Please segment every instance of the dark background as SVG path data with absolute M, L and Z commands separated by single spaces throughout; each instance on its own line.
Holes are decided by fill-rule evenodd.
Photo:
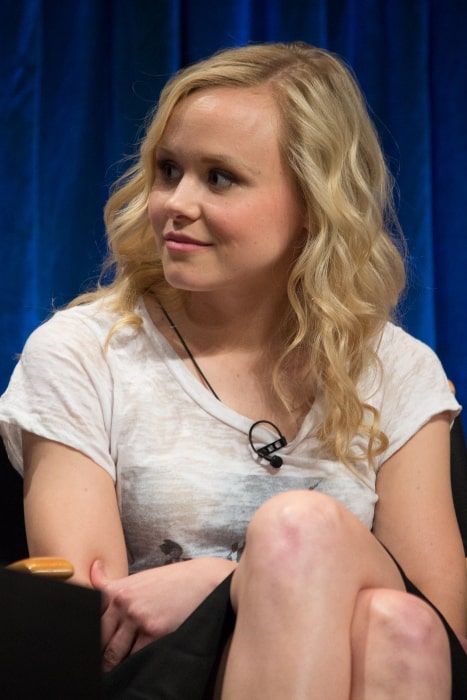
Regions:
M 365 93 L 398 185 L 398 211 L 410 248 L 409 289 L 404 303 L 403 326 L 437 350 L 461 401 L 467 401 L 467 311 L 467 246 L 466 241 L 467 167 L 467 1 L 461 0 L 62 0 L 2 0 L 0 14 L 0 393 L 4 388 L 28 334 L 57 307 L 63 305 L 96 278 L 104 250 L 102 210 L 110 184 L 123 169 L 122 158 L 133 153 L 146 116 L 168 76 L 179 67 L 224 47 L 260 41 L 304 40 L 337 52 L 352 66 Z

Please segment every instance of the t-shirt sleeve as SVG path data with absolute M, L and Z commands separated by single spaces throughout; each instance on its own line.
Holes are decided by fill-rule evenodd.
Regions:
M 22 457 L 21 431 L 24 430 L 64 444 L 82 452 L 106 470 L 115 481 L 115 464 L 110 451 L 111 408 L 112 404 L 112 381 L 102 342 L 82 318 L 64 311 L 58 313 L 35 331 L 29 338 L 6 391 L 0 400 L 0 422 L 3 436 L 11 461 L 18 471 L 23 472 Z
M 382 364 L 383 378 L 378 391 L 380 395 L 380 426 L 389 439 L 388 449 L 379 457 L 377 468 L 400 448 L 435 415 L 447 412 L 453 421 L 461 409 L 449 386 L 448 379 L 439 359 L 432 349 L 425 344 L 406 333 L 402 329 L 389 324 L 384 334 L 378 354 Z

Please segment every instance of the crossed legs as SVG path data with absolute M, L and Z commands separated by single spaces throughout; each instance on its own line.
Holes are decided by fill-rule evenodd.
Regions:
M 450 696 L 450 669 L 447 637 L 437 617 L 425 603 L 406 593 L 400 574 L 387 552 L 354 516 L 332 499 L 315 492 L 299 491 L 276 496 L 261 507 L 253 518 L 247 533 L 247 545 L 232 581 L 232 602 L 237 614 L 237 622 L 226 664 L 221 700 L 402 700 L 447 700 Z

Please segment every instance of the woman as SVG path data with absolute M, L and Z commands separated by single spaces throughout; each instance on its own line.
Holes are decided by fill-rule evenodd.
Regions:
M 211 697 L 213 677 L 223 698 L 334 698 L 460 698 L 465 658 L 456 636 L 465 634 L 465 563 L 451 499 L 449 479 L 449 424 L 459 409 L 434 353 L 389 322 L 405 282 L 387 168 L 359 90 L 346 67 L 331 53 L 301 44 L 276 44 L 225 51 L 178 73 L 166 86 L 141 146 L 140 157 L 116 188 L 105 210 L 114 282 L 77 299 L 32 335 L 0 406 L 3 431 L 12 458 L 25 477 L 25 509 L 30 553 L 62 555 L 74 562 L 76 582 L 94 586 L 103 592 L 102 632 L 108 697 Z M 194 646 L 194 668 L 186 661 L 185 644 Z

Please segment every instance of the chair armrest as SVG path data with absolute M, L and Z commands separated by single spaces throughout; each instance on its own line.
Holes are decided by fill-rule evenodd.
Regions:
M 33 557 L 20 560 L 12 563 L 7 568 L 18 571 L 33 573 L 61 579 L 68 579 L 73 575 L 74 569 L 71 563 L 64 559 L 52 557 Z

